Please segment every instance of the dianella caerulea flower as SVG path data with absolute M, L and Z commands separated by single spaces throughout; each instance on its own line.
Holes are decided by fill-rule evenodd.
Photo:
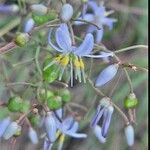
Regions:
M 100 100 L 100 104 L 99 104 L 95 113 L 91 121 L 91 124 L 90 125 L 99 141 L 102 143 L 105 143 L 106 142 L 106 138 L 108 133 L 108 130 L 110 125 L 112 114 L 114 110 L 114 109 L 110 102 L 110 99 L 106 97 L 104 97 L 104 98 Z
M 94 44 L 94 42 L 93 35 L 90 33 L 86 34 L 86 35 L 83 41 L 80 45 L 81 46 L 76 47 L 76 45 L 73 45 L 72 42 L 70 34 L 68 28 L 66 24 L 61 24 L 56 30 L 52 29 L 50 29 L 48 36 L 48 42 L 52 48 L 58 52 L 59 52 L 59 56 L 55 57 L 53 61 L 46 66 L 45 66 L 44 70 L 45 70 L 54 64 L 59 64 L 60 68 L 60 71 L 59 80 L 61 80 L 63 73 L 67 66 L 71 67 L 70 68 L 70 72 L 71 84 L 72 87 L 73 83 L 73 70 L 74 68 L 75 75 L 75 79 L 78 79 L 80 83 L 81 82 L 83 77 L 83 81 L 86 82 L 85 77 L 85 73 L 84 71 L 85 65 L 82 58 L 84 57 L 101 58 L 102 58 L 114 55 L 111 53 L 105 53 L 101 55 L 93 55 L 92 52 Z M 52 34 L 54 30 L 56 44 L 55 45 L 52 41 Z
M 108 17 L 109 13 L 107 13 L 105 7 L 102 5 L 99 6 L 95 1 L 90 0 L 89 2 L 88 0 L 87 6 L 88 4 L 88 8 L 86 8 L 86 10 L 84 10 L 84 16 L 82 13 L 82 17 L 78 18 L 81 19 L 83 19 L 90 22 L 94 23 L 100 28 L 99 30 L 96 26 L 90 25 L 89 25 L 87 29 L 87 33 L 94 33 L 96 34 L 95 41 L 96 43 L 100 43 L 102 39 L 104 32 L 104 26 L 106 26 L 111 30 L 113 27 L 113 23 L 117 21 L 116 19 Z M 84 24 L 84 22 L 78 21 L 77 22 L 76 20 L 75 25 L 80 25 Z M 85 11 L 89 9 L 93 11 L 89 13 L 90 12 L 85 13 Z

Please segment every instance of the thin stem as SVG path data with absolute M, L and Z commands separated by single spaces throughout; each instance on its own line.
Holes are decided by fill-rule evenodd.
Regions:
M 20 62 L 12 65 L 14 67 L 15 67 L 26 64 L 27 63 L 31 62 L 35 60 L 35 58 L 33 58 L 23 61 Z
M 16 82 L 12 83 L 6 83 L 6 86 L 13 86 L 22 85 L 26 85 L 36 88 L 38 87 L 38 85 L 26 82 Z
M 82 19 L 71 19 L 74 21 L 84 22 L 84 23 L 93 25 L 94 26 L 99 30 L 101 30 L 101 28 L 99 26 L 92 22 Z
M 135 45 L 133 46 L 128 47 L 121 49 L 117 50 L 114 52 L 115 54 L 127 51 L 132 50 L 139 48 L 149 49 L 148 48 L 148 46 L 146 45 Z
M 72 44 L 75 45 L 75 38 L 72 26 L 70 22 L 68 22 L 68 24 L 70 31 L 72 40 Z

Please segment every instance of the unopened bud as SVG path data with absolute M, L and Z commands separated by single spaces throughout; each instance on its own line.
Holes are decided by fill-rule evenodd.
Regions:
M 32 11 L 35 15 L 45 15 L 47 13 L 48 9 L 47 7 L 42 4 L 32 4 L 34 5 L 30 5 L 32 6 L 30 7 Z

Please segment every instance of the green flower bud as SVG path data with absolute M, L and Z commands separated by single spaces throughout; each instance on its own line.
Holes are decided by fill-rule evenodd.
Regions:
M 41 25 L 49 21 L 53 20 L 57 18 L 57 14 L 53 11 L 49 12 L 48 14 L 40 16 L 38 15 L 34 15 L 33 13 L 32 17 L 35 22 L 35 24 L 40 25 Z
M 52 65 L 45 70 L 43 70 L 43 78 L 44 80 L 49 82 L 50 83 L 51 83 L 57 79 L 59 75 L 59 68 L 57 64 L 54 64 Z M 44 68 L 50 63 L 53 61 L 51 58 L 47 58 L 44 63 L 43 68 Z
M 59 96 L 54 96 L 52 97 L 48 99 L 47 98 L 47 103 L 48 107 L 52 110 L 54 110 L 58 109 L 62 107 L 62 98 Z
M 40 117 L 37 113 L 36 115 L 34 114 L 30 115 L 29 118 L 30 122 L 33 127 L 38 127 L 40 123 L 41 118 Z
M 60 91 L 60 95 L 62 99 L 63 102 L 67 103 L 71 101 L 71 95 L 69 90 L 68 89 L 64 89 Z
M 21 110 L 20 111 L 24 113 L 28 112 L 30 108 L 30 102 L 28 101 L 23 101 L 22 104 Z
M 134 93 L 131 93 L 129 96 L 128 95 L 124 101 L 124 106 L 126 109 L 135 108 L 137 106 L 138 102 L 138 101 Z
M 29 40 L 29 34 L 27 33 L 20 33 L 16 36 L 15 41 L 16 45 L 20 46 L 21 47 L 25 46 Z
M 7 106 L 9 110 L 13 112 L 17 112 L 21 110 L 22 106 L 22 99 L 19 97 L 11 97 L 8 102 Z
M 87 3 L 89 1 L 87 0 L 81 0 L 82 3 Z

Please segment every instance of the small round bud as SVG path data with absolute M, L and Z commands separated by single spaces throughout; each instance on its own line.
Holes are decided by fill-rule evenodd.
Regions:
M 30 6 L 30 7 L 32 11 L 35 15 L 45 15 L 47 13 L 48 9 L 47 7 L 42 4 L 34 4 Z
M 24 32 L 28 33 L 29 32 L 33 29 L 34 25 L 34 20 L 31 18 L 29 18 L 29 19 L 25 21 L 24 26 L 24 30 L 23 28 Z
M 61 9 L 60 13 L 60 17 L 63 22 L 67 22 L 72 18 L 73 14 L 73 7 L 69 4 L 64 4 Z
M 39 115 L 35 115 L 31 114 L 33 115 L 29 116 L 29 119 L 32 126 L 35 127 L 39 126 L 40 122 L 40 120 L 41 120 Z
M 129 126 L 125 127 L 125 134 L 127 142 L 128 145 L 131 146 L 134 144 L 134 127 L 133 129 L 132 125 L 127 125 Z
M 71 95 L 69 90 L 68 89 L 64 89 L 60 91 L 60 95 L 62 99 L 62 101 L 66 103 L 69 102 L 70 102 L 71 98 Z
M 9 110 L 13 112 L 17 112 L 21 110 L 22 106 L 22 99 L 19 97 L 18 97 L 14 96 L 16 97 L 11 97 L 8 102 L 7 106 Z
M 138 101 L 134 93 L 131 93 L 129 96 L 128 95 L 124 101 L 124 107 L 127 109 L 131 108 L 135 108 L 137 106 L 138 102 Z
M 21 33 L 17 35 L 15 39 L 15 43 L 19 46 L 22 47 L 26 45 L 29 40 L 29 34 L 25 33 Z
M 62 98 L 59 96 L 54 96 L 52 97 L 48 99 L 47 98 L 47 103 L 48 107 L 52 110 L 54 110 L 58 109 L 62 107 Z

